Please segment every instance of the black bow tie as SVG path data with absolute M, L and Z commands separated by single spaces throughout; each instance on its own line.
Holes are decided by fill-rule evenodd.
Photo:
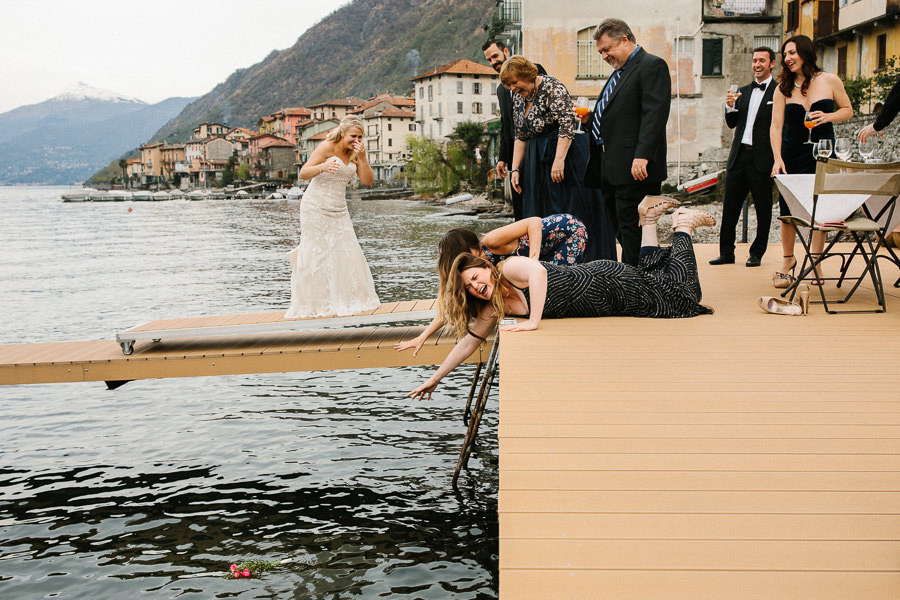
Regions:
M 766 83 L 758 83 L 754 81 L 754 82 L 751 83 L 751 92 L 754 88 L 762 90 L 764 92 L 765 92 L 766 88 Z

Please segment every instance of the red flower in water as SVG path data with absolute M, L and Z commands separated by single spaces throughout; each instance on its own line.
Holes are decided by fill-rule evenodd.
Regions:
M 242 576 L 247 578 L 251 577 L 251 571 L 248 569 L 244 569 L 242 572 Z

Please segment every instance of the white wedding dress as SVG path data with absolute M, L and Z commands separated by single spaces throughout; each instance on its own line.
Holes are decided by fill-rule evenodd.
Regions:
M 345 195 L 347 184 L 356 173 L 356 163 L 344 164 L 338 157 L 331 157 L 328 161 L 337 161 L 342 166 L 333 173 L 324 172 L 313 178 L 301 199 L 301 232 L 299 245 L 288 253 L 291 265 L 291 303 L 284 318 L 296 318 L 322 316 L 346 316 L 377 308 L 380 304 L 369 267 L 352 226 Z

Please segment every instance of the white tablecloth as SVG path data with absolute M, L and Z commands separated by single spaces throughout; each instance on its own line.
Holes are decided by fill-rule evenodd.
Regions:
M 891 198 L 887 196 L 874 196 L 862 194 L 819 194 L 815 220 L 820 224 L 829 221 L 844 220 L 864 204 L 874 218 Z M 794 216 L 809 220 L 812 210 L 815 175 L 809 174 L 782 174 L 776 176 L 776 184 Z M 900 224 L 900 211 L 895 208 L 890 224 L 884 222 L 888 219 L 886 215 L 878 220 L 888 233 Z

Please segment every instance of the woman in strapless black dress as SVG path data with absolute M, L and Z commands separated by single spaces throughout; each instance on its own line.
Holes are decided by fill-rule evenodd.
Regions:
M 813 155 L 814 144 L 806 143 L 810 136 L 804 124 L 805 115 L 808 110 L 816 124 L 810 137 L 815 142 L 824 139 L 835 140 L 832 123 L 845 121 L 852 117 L 852 109 L 842 81 L 837 75 L 825 72 L 816 64 L 816 50 L 810 38 L 800 35 L 789 38 L 783 44 L 781 50 L 781 72 L 778 77 L 779 85 L 774 94 L 770 136 L 774 158 L 772 176 L 784 173 L 792 174 L 815 173 L 816 161 Z M 797 262 L 794 256 L 795 230 L 792 225 L 781 223 L 781 233 L 784 259 L 782 269 L 773 275 L 773 282 L 776 288 L 788 287 L 793 280 L 793 272 Z M 821 251 L 824 246 L 824 234 L 814 237 L 813 250 Z M 779 201 L 782 216 L 791 215 L 784 199 L 780 196 Z

